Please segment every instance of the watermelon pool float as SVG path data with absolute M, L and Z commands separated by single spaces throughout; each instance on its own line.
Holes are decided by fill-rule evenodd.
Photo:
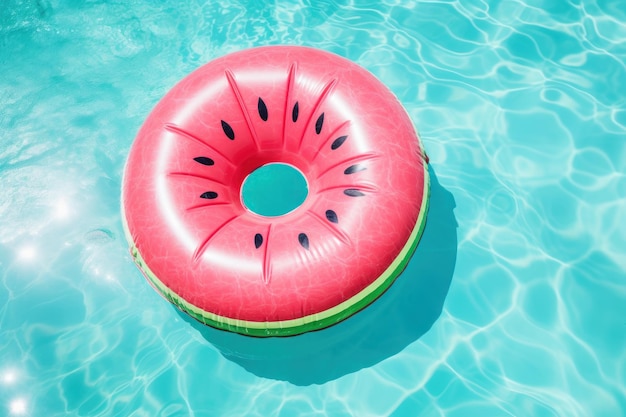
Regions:
M 429 190 L 427 161 L 411 120 L 394 95 L 364 68 L 334 54 L 305 47 L 273 46 L 249 49 L 214 60 L 183 79 L 157 104 L 140 130 L 130 152 L 123 181 L 122 204 L 125 227 L 134 260 L 150 282 L 164 297 L 194 318 L 213 327 L 254 336 L 285 336 L 320 329 L 345 319 L 375 300 L 404 269 L 420 238 L 426 219 Z M 247 178 L 260 167 L 279 162 L 300 171 L 308 188 L 306 198 L 297 208 L 280 216 L 255 213 L 242 201 L 241 190 Z

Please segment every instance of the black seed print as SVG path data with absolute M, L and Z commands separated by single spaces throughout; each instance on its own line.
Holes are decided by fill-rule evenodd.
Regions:
M 338 218 L 336 212 L 335 212 L 332 210 L 327 210 L 325 214 L 326 214 L 327 221 L 328 220 L 333 223 L 338 223 Z
M 214 161 L 210 158 L 202 156 L 200 157 L 193 158 L 195 161 L 201 164 L 205 165 L 210 166 L 214 165 Z
M 254 238 L 255 247 L 258 249 L 262 244 L 263 242 L 263 237 L 261 234 L 257 233 Z
M 315 124 L 315 128 L 316 134 L 320 134 L 320 133 L 322 129 L 324 118 L 324 113 L 322 113 L 317 120 Z
M 267 121 L 268 119 L 268 110 L 263 100 L 259 97 L 258 102 L 258 109 L 259 115 L 263 121 Z
M 344 172 L 345 175 L 348 175 L 361 171 L 368 169 L 366 167 L 362 165 L 356 164 L 357 165 L 353 165 L 345 169 Z
M 295 123 L 297 121 L 299 113 L 299 106 L 298 102 L 296 102 L 293 108 L 292 113 L 292 121 Z
M 351 197 L 357 197 L 364 196 L 366 195 L 362 192 L 356 189 L 346 189 L 345 191 L 344 189 L 344 194 Z
M 207 199 L 214 199 L 218 197 L 218 195 L 216 192 L 212 191 L 207 191 L 200 195 L 200 198 Z
M 308 236 L 304 233 L 300 233 L 298 236 L 299 243 L 306 249 L 308 250 L 309 248 L 309 241 Z
M 341 136 L 335 139 L 331 145 L 331 149 L 334 150 L 335 150 L 341 146 L 345 141 L 348 137 L 346 134 L 345 136 Z
M 226 135 L 230 140 L 234 140 L 235 136 L 234 132 L 232 128 L 228 123 L 223 120 L 221 120 L 221 125 L 223 130 Z

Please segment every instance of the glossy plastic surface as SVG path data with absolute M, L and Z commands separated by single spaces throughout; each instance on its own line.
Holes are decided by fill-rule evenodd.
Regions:
M 273 46 L 246 50 L 214 60 L 182 80 L 156 106 L 141 129 L 129 155 L 123 185 L 123 211 L 133 255 L 152 284 L 171 301 L 201 321 L 222 328 L 255 335 L 293 334 L 333 324 L 372 301 L 398 274 L 420 238 L 427 206 L 428 178 L 424 156 L 413 125 L 395 96 L 370 73 L 348 60 L 326 52 L 302 47 Z M 305 175 L 310 190 L 302 206 L 282 217 L 262 217 L 244 208 L 240 193 L 243 180 L 258 167 L 277 162 L 293 165 Z

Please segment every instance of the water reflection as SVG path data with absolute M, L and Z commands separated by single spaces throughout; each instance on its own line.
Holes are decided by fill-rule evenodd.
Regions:
M 27 409 L 27 403 L 25 399 L 23 398 L 16 398 L 11 401 L 9 407 L 10 413 L 13 415 L 22 415 L 26 413 Z
M 17 381 L 17 373 L 15 370 L 9 369 L 7 370 L 6 370 L 2 373 L 1 380 L 4 385 L 11 385 Z
M 17 254 L 17 258 L 21 261 L 30 261 L 35 259 L 37 255 L 37 251 L 34 245 L 27 244 L 19 248 Z

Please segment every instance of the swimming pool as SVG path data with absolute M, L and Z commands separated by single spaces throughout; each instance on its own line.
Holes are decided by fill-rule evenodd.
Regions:
M 0 330 L 0 415 L 86 416 L 617 416 L 626 414 L 626 62 L 626 13 L 620 1 L 454 1 L 319 2 L 291 5 L 286 2 L 191 2 L 183 8 L 152 1 L 90 2 L 8 0 L 0 13 Z M 430 214 L 423 239 L 407 270 L 381 299 L 349 320 L 324 331 L 289 339 L 256 340 L 203 328 L 177 312 L 148 286 L 129 256 L 121 224 L 119 194 L 124 163 L 134 135 L 154 104 L 183 76 L 213 58 L 250 46 L 283 43 L 314 46 L 352 59 L 378 76 L 401 100 L 419 130 L 430 157 L 433 184 Z

